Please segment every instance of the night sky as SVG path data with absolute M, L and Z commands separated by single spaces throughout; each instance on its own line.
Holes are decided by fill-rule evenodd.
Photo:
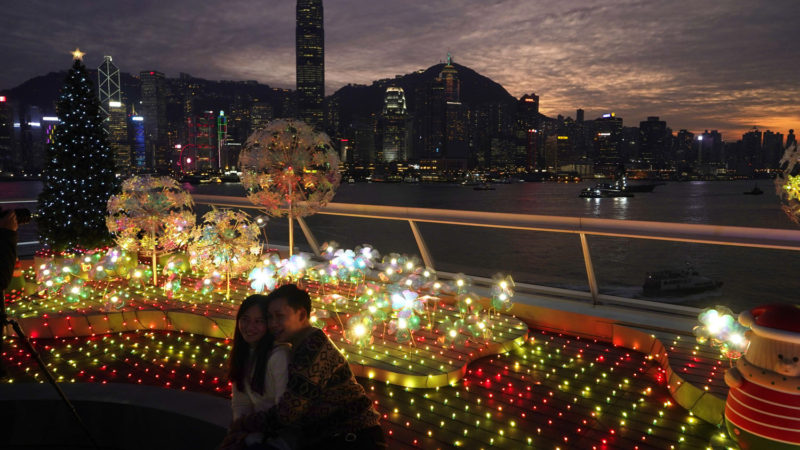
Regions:
M 575 117 L 575 108 L 585 108 L 587 120 L 614 110 L 628 125 L 633 127 L 650 115 L 659 115 L 673 129 L 719 129 L 726 140 L 739 139 L 742 132 L 754 126 L 784 133 L 800 125 L 800 3 L 793 0 L 746 1 L 569 0 L 545 1 L 533 0 L 328 0 L 325 4 L 326 62 L 326 94 L 348 83 L 368 84 L 373 80 L 408 73 L 443 61 L 449 51 L 457 62 L 495 80 L 516 97 L 532 92 L 539 94 L 542 113 Z M 256 80 L 276 87 L 294 88 L 294 48 L 295 0 L 230 0 L 222 2 L 179 0 L 102 1 L 4 0 L 0 20 L 1 89 L 14 87 L 31 77 L 69 68 L 75 46 L 88 53 L 84 61 L 91 67 L 98 66 L 104 55 L 111 55 L 122 71 L 159 70 L 174 78 L 181 71 L 206 79 Z

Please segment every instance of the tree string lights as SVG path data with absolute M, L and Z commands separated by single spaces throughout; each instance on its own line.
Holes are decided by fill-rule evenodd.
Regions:
M 91 249 L 108 244 L 111 239 L 105 225 L 104 216 L 105 205 L 110 195 L 117 191 L 119 185 L 115 175 L 113 155 L 103 128 L 103 119 L 98 99 L 86 68 L 77 54 L 73 64 L 67 75 L 57 103 L 59 122 L 56 127 L 54 137 L 46 151 L 46 163 L 43 175 L 43 189 L 39 196 L 39 217 L 37 221 L 40 239 L 50 249 L 57 252 Z

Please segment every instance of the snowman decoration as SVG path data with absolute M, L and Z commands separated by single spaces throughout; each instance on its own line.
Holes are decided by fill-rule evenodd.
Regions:
M 757 307 L 739 315 L 739 322 L 750 329 L 747 333 L 750 343 L 742 358 L 738 359 L 735 366 L 726 372 L 725 381 L 730 388 L 725 410 L 726 423 L 729 434 L 744 450 L 757 449 L 800 449 L 800 306 L 780 304 Z

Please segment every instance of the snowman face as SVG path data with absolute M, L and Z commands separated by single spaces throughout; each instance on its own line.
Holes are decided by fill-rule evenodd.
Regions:
M 775 371 L 783 375 L 795 377 L 800 375 L 800 358 L 796 355 L 790 355 L 778 354 L 776 363 L 775 367 Z

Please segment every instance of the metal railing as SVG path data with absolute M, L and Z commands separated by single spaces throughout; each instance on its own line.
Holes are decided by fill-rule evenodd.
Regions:
M 588 283 L 593 304 L 597 304 L 600 299 L 612 299 L 619 303 L 633 304 L 638 303 L 651 305 L 655 303 L 642 300 L 624 299 L 600 295 L 587 240 L 588 235 L 670 241 L 771 249 L 800 250 L 800 231 L 795 230 L 641 221 L 487 212 L 339 203 L 330 203 L 317 214 L 408 222 L 423 260 L 428 267 L 435 268 L 432 256 L 417 225 L 419 222 L 478 227 L 577 234 L 580 239 Z M 210 195 L 194 195 L 195 203 L 242 208 L 255 208 L 248 198 Z M 296 218 L 314 253 L 319 257 L 320 251 L 315 237 L 303 218 Z
M 588 243 L 588 235 L 694 243 L 800 251 L 800 231 L 796 230 L 642 221 L 504 213 L 359 204 L 330 203 L 317 214 L 383 220 L 404 221 L 408 222 L 424 263 L 429 267 L 435 268 L 435 263 L 417 223 L 431 223 L 463 226 L 576 234 L 579 236 L 592 303 L 596 305 L 601 300 L 628 306 L 645 305 L 677 312 L 684 309 L 683 313 L 693 312 L 695 308 L 660 304 L 643 300 L 627 299 L 600 294 Z M 249 209 L 259 209 L 244 197 L 192 194 L 196 203 L 201 204 Z M 296 218 L 313 252 L 320 257 L 319 243 L 303 218 Z M 586 292 L 536 286 L 540 290 L 556 295 L 568 295 L 580 298 L 588 297 Z M 1 202 L 6 204 L 36 202 L 28 199 L 14 199 Z

